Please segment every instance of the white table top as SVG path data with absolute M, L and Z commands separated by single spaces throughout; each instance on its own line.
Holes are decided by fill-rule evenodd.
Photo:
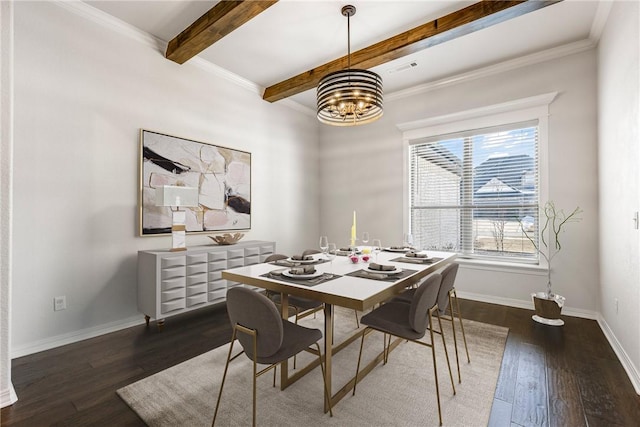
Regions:
M 347 273 L 367 268 L 368 264 L 361 261 L 356 264 L 352 263 L 347 256 L 337 256 L 332 262 L 314 265 L 316 270 L 326 273 L 339 274 L 343 276 L 313 286 L 301 285 L 268 277 L 259 277 L 264 274 L 285 267 L 265 263 L 235 268 L 223 271 L 222 278 L 229 280 L 244 283 L 273 291 L 286 293 L 358 310 L 364 310 L 399 293 L 407 286 L 417 282 L 432 272 L 437 270 L 450 262 L 456 257 L 454 253 L 427 251 L 428 255 L 433 258 L 442 258 L 442 260 L 431 264 L 423 264 L 400 262 L 390 262 L 389 260 L 402 256 L 402 253 L 382 252 L 378 255 L 378 264 L 393 265 L 401 269 L 415 270 L 416 273 L 393 282 L 389 281 L 346 276 Z M 371 261 L 375 262 L 375 255 L 372 255 Z

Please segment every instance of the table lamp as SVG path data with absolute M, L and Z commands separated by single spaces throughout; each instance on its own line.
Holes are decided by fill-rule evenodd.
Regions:
M 186 250 L 186 212 L 179 209 L 182 207 L 196 207 L 199 205 L 198 200 L 198 188 L 194 187 L 176 186 L 168 186 L 156 187 L 156 206 L 167 206 L 172 208 L 172 246 L 171 251 L 182 251 Z

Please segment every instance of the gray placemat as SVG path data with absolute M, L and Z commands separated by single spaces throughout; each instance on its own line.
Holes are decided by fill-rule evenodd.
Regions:
M 390 262 L 400 262 L 416 264 L 422 264 L 427 265 L 435 263 L 442 260 L 442 258 L 438 258 L 434 257 L 430 258 L 409 258 L 402 256 L 404 257 L 398 257 L 390 260 Z
M 391 275 L 380 273 L 370 273 L 365 270 L 358 270 L 347 274 L 347 276 L 357 277 L 375 280 L 379 280 L 383 281 L 394 282 L 401 279 L 409 276 L 415 273 L 418 270 L 403 269 L 401 273 Z
M 294 261 L 288 261 L 285 259 L 281 259 L 283 260 L 279 260 L 271 262 L 269 264 L 286 267 L 291 267 L 307 265 L 316 265 L 325 263 L 330 261 L 327 259 L 319 259 L 312 263 L 302 263 Z
M 342 276 L 336 274 L 326 273 L 320 276 L 310 279 L 296 279 L 288 277 L 276 272 L 281 272 L 281 270 L 274 270 L 274 271 L 267 273 L 261 275 L 260 277 L 264 277 L 296 284 L 311 287 L 318 285 L 338 278 Z

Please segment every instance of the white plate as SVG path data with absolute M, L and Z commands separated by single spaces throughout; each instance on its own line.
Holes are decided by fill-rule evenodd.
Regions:
M 287 258 L 286 261 L 293 263 L 302 264 L 310 264 L 316 262 L 316 260 L 315 259 L 307 260 L 295 260 L 291 258 Z
M 385 271 L 372 269 L 368 267 L 365 270 L 366 272 L 376 274 L 381 274 L 390 275 L 397 274 L 403 271 L 401 270 L 403 269 L 395 268 L 395 270 L 389 270 Z
M 399 249 L 393 248 L 387 247 L 389 248 L 384 248 L 385 251 L 394 252 L 403 252 L 401 253 L 407 252 L 411 249 L 407 248 L 405 248 Z
M 311 274 L 293 274 L 288 270 L 286 270 L 281 273 L 285 276 L 294 279 L 308 279 L 318 277 L 325 274 L 321 271 L 316 270 L 315 273 Z

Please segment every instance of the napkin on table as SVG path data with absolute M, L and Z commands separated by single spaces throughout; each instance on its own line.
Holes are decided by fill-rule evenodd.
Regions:
M 428 258 L 428 254 L 411 252 L 409 252 L 405 254 L 406 257 L 423 258 Z
M 396 267 L 391 265 L 385 265 L 374 263 L 370 263 L 369 265 L 369 269 L 371 270 L 384 271 L 393 271 L 397 268 Z
M 290 274 L 295 275 L 305 275 L 312 274 L 316 271 L 314 266 L 302 266 L 300 267 L 293 267 L 289 270 Z
M 301 256 L 303 255 L 293 255 L 289 258 L 291 258 L 291 260 L 302 261 L 310 261 L 314 259 L 313 256 L 309 255 Z

